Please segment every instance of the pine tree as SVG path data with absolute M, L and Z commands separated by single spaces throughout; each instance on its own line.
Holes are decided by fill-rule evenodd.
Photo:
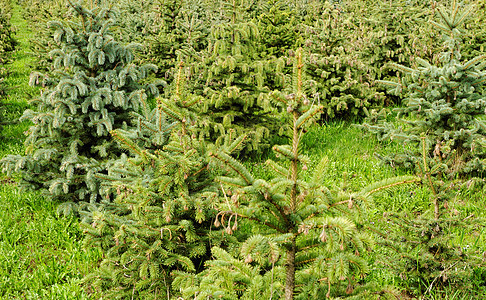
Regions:
M 486 104 L 483 95 L 477 92 L 486 79 L 483 62 L 485 55 L 477 56 L 467 61 L 462 60 L 461 49 L 464 23 L 472 9 L 461 10 L 454 0 L 451 10 L 438 9 L 439 22 L 431 22 L 443 35 L 444 45 L 446 49 L 440 56 L 440 64 L 436 65 L 420 58 L 416 59 L 419 67 L 414 69 L 397 64 L 389 65 L 406 75 L 397 82 L 387 81 L 380 81 L 384 85 L 389 86 L 392 93 L 407 95 L 404 100 L 405 106 L 396 110 L 400 119 L 404 126 L 396 128 L 393 124 L 382 122 L 378 124 L 365 124 L 365 126 L 378 135 L 379 139 L 394 139 L 417 145 L 421 142 L 421 134 L 425 134 L 430 140 L 429 144 L 446 146 L 451 148 L 450 154 L 455 158 L 450 160 L 449 171 L 449 178 L 455 175 L 478 174 L 484 170 L 484 152 L 483 147 L 486 130 L 484 119 Z M 420 158 L 422 153 L 418 152 L 386 158 L 396 163 L 405 163 L 409 166 L 414 166 L 413 157 Z M 431 155 L 435 149 L 431 147 L 428 154 Z
M 326 297 L 352 294 L 357 280 L 366 274 L 368 269 L 366 261 L 362 256 L 373 244 L 368 235 L 358 230 L 353 222 L 334 209 L 344 204 L 352 208 L 375 192 L 390 186 L 415 180 L 415 178 L 396 178 L 373 185 L 358 193 L 334 193 L 323 185 L 323 171 L 328 163 L 325 157 L 316 167 L 310 180 L 305 180 L 302 173 L 309 167 L 309 158 L 299 152 L 299 147 L 303 131 L 322 108 L 311 101 L 304 93 L 303 65 L 302 48 L 295 53 L 292 93 L 285 96 L 281 93 L 273 94 L 291 116 L 289 130 L 291 145 L 280 145 L 272 147 L 281 162 L 267 161 L 268 168 L 276 175 L 268 180 L 256 178 L 239 162 L 223 152 L 216 151 L 210 154 L 226 168 L 231 169 L 234 176 L 221 176 L 216 179 L 222 183 L 225 199 L 215 220 L 215 226 L 224 228 L 227 233 L 233 233 L 241 223 L 249 222 L 246 227 L 256 228 L 256 233 L 248 238 L 234 251 L 229 251 L 216 246 L 212 248 L 213 260 L 208 261 L 206 269 L 199 275 L 178 271 L 174 286 L 181 290 L 184 298 L 204 299 L 211 298 L 238 299 L 322 299 Z
M 21 172 L 23 185 L 28 188 L 43 189 L 50 197 L 66 202 L 77 202 L 81 200 L 97 201 L 99 193 L 99 182 L 93 175 L 104 170 L 106 162 L 121 155 L 121 150 L 111 138 L 110 131 L 127 125 L 129 118 L 128 113 L 139 109 L 141 100 L 146 98 L 148 93 L 157 94 L 158 90 L 155 85 L 149 85 L 145 91 L 140 83 L 155 67 L 150 65 L 139 67 L 131 63 L 134 57 L 132 51 L 136 45 L 123 46 L 113 38 L 110 31 L 114 23 L 112 10 L 98 7 L 87 8 L 83 5 L 70 3 L 71 12 L 75 18 L 71 23 L 53 21 L 49 24 L 54 30 L 54 40 L 58 48 L 49 53 L 53 57 L 55 71 L 44 75 L 37 73 L 31 75 L 30 84 L 41 84 L 43 88 L 39 97 L 32 102 L 34 109 L 25 110 L 22 120 L 30 120 L 33 124 L 27 132 L 25 156 L 9 155 L 1 160 L 3 172 Z
M 116 129 L 111 133 L 121 146 L 129 151 L 129 157 L 125 155 L 111 166 L 108 174 L 98 174 L 104 181 L 104 186 L 118 195 L 114 203 L 108 203 L 85 216 L 86 220 L 82 225 L 86 234 L 85 247 L 100 247 L 107 255 L 97 270 L 86 276 L 85 282 L 100 290 L 108 299 L 134 297 L 140 299 L 151 299 L 170 298 L 174 295 L 171 290 L 172 272 L 176 270 L 195 272 L 202 268 L 204 260 L 208 259 L 210 245 L 223 246 L 228 238 L 221 231 L 210 226 L 217 212 L 218 188 L 214 181 L 214 172 L 209 162 L 206 142 L 197 139 L 197 111 L 194 105 L 200 101 L 199 97 L 190 94 L 185 87 L 185 69 L 181 65 L 174 84 L 172 97 L 168 99 L 159 98 L 157 107 L 138 115 L 139 126 L 131 130 Z M 236 141 L 228 148 L 235 149 L 241 143 L 241 139 Z

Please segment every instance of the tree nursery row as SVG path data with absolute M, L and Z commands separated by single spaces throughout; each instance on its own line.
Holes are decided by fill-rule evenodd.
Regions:
M 485 295 L 485 252 L 465 250 L 457 246 L 453 228 L 462 227 L 473 233 L 484 227 L 484 220 L 477 216 L 466 216 L 448 205 L 463 189 L 482 189 L 486 155 L 485 42 L 485 1 L 365 0 L 354 1 L 294 0 L 87 0 L 80 2 L 68 0 L 0 0 L 0 93 L 16 45 L 9 17 L 12 5 L 19 5 L 35 34 L 30 49 L 35 58 L 29 83 L 40 88 L 19 120 L 30 122 L 23 155 L 7 155 L 0 159 L 1 171 L 18 180 L 19 188 L 41 190 L 47 201 L 57 201 L 59 214 L 76 214 L 84 234 L 84 248 L 98 247 L 104 258 L 81 282 L 88 292 L 106 299 L 369 299 L 422 297 L 433 289 L 461 287 L 475 300 Z M 378 158 L 407 174 L 375 182 L 358 191 L 326 185 L 325 170 L 330 165 L 327 157 L 313 162 L 303 151 L 301 141 L 311 127 L 336 119 L 358 122 L 364 136 L 401 143 L 403 151 Z M 428 192 L 428 210 L 411 215 L 383 213 L 383 224 L 370 225 L 363 221 L 374 196 L 402 185 L 419 185 Z M 396 286 L 384 286 L 367 275 L 374 266 L 376 253 L 390 257 L 387 272 L 396 279 Z M 253 173 L 247 162 L 267 156 L 265 175 Z

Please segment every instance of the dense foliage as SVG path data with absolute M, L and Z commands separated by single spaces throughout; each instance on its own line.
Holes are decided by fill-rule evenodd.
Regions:
M 204 260 L 208 259 L 210 245 L 222 245 L 227 239 L 221 231 L 211 227 L 211 223 L 217 212 L 218 196 L 218 186 L 214 183 L 204 140 L 196 140 L 197 129 L 195 125 L 194 100 L 184 89 L 184 75 L 182 66 L 175 82 L 176 90 L 170 99 L 159 98 L 157 107 L 152 110 L 145 108 L 143 114 L 138 114 L 138 126 L 130 131 L 118 129 L 111 132 L 112 136 L 123 147 L 129 150 L 129 156 L 124 155 L 110 166 L 107 174 L 97 174 L 104 182 L 105 188 L 114 192 L 117 196 L 115 202 L 107 202 L 85 215 L 83 226 L 86 236 L 85 247 L 98 247 L 107 254 L 99 269 L 86 277 L 85 281 L 110 298 L 136 297 L 142 299 L 158 299 L 157 294 L 171 295 L 172 272 L 176 270 L 192 271 L 201 270 Z M 233 145 L 233 150 L 241 140 Z
M 26 142 L 26 155 L 7 156 L 0 161 L 5 172 L 22 172 L 22 182 L 26 187 L 35 189 L 42 188 L 52 197 L 67 202 L 78 202 L 82 200 L 96 201 L 99 196 L 99 183 L 93 173 L 104 171 L 106 162 L 121 155 L 121 149 L 111 139 L 109 131 L 126 126 L 130 119 L 127 113 L 138 110 L 147 93 L 158 94 L 158 90 L 153 84 L 144 90 L 139 82 L 157 67 L 151 65 L 137 66 L 132 63 L 133 57 L 132 49 L 137 45 L 123 46 L 112 37 L 110 30 L 113 26 L 112 10 L 99 8 L 89 9 L 78 4 L 73 4 L 70 12 L 76 17 L 71 23 L 52 21 L 49 25 L 53 29 L 55 49 L 50 52 L 53 60 L 54 70 L 46 74 L 32 73 L 30 83 L 44 86 L 38 98 L 33 100 L 34 109 L 27 109 L 21 118 L 32 121 Z
M 20 172 L 22 186 L 44 191 L 48 198 L 60 201 L 63 212 L 79 209 L 85 249 L 96 249 L 103 253 L 103 261 L 83 279 L 84 288 L 107 298 L 207 298 L 246 299 L 397 298 L 406 294 L 423 295 L 434 289 L 462 286 L 472 289 L 484 288 L 470 280 L 474 276 L 483 276 L 481 253 L 466 251 L 454 235 L 458 227 L 473 234 L 480 234 L 483 221 L 448 206 L 461 197 L 461 193 L 483 179 L 462 180 L 483 175 L 485 154 L 484 47 L 484 14 L 472 14 L 468 6 L 454 2 L 449 12 L 439 2 L 424 0 L 371 1 L 273 0 L 120 0 L 71 1 L 67 0 L 18 0 L 35 33 L 31 49 L 36 60 L 30 82 L 41 87 L 41 92 L 21 119 L 30 122 L 24 155 L 7 155 L 0 160 L 4 173 Z M 385 159 L 394 165 L 401 163 L 414 169 L 416 176 L 392 177 L 357 190 L 328 183 L 348 175 L 335 167 L 332 181 L 324 177 L 332 163 L 325 156 L 316 162 L 303 155 L 302 138 L 316 123 L 338 118 L 356 120 L 366 113 L 370 118 L 366 126 L 381 139 L 403 140 L 411 150 Z M 425 190 L 426 208 L 403 212 L 373 211 L 373 196 L 386 189 L 414 181 Z M 14 48 L 6 1 L 0 0 L 0 61 Z M 374 264 L 383 253 L 394 258 L 383 271 L 392 283 L 408 290 L 403 292 L 376 281 Z M 264 175 L 240 160 L 262 155 L 276 158 L 266 161 Z M 389 104 L 402 105 L 394 122 L 382 122 Z M 362 222 L 375 213 L 383 217 L 376 228 Z M 271 145 L 280 134 L 284 145 Z M 378 241 L 379 251 L 373 252 L 374 240 Z
M 461 47 L 463 40 L 464 21 L 469 17 L 470 10 L 460 11 L 458 6 L 453 6 L 451 12 L 439 9 L 439 22 L 431 22 L 442 34 L 444 51 L 439 54 L 437 63 L 430 62 L 422 58 L 416 59 L 418 65 L 415 69 L 393 63 L 388 65 L 404 73 L 404 77 L 399 77 L 399 81 L 379 81 L 383 84 L 391 87 L 390 92 L 400 95 L 405 95 L 404 106 L 396 109 L 399 118 L 404 125 L 397 128 L 391 123 L 384 122 L 374 125 L 364 124 L 381 139 L 403 140 L 403 142 L 418 145 L 421 141 L 423 133 L 427 136 L 429 148 L 427 155 L 438 155 L 441 148 L 448 149 L 442 155 L 446 164 L 446 174 L 450 177 L 466 174 L 478 174 L 484 171 L 483 160 L 485 155 L 483 147 L 486 136 L 486 124 L 484 119 L 486 110 L 486 100 L 480 91 L 486 80 L 483 61 L 486 56 L 480 55 L 467 60 L 462 59 Z M 413 165 L 423 157 L 419 146 L 416 153 L 399 154 L 394 157 L 389 158 L 392 162 Z
M 231 202 L 223 203 L 215 220 L 215 225 L 231 233 L 237 230 L 240 222 L 247 220 L 255 230 L 237 249 L 229 252 L 216 245 L 212 247 L 213 260 L 207 262 L 205 270 L 197 275 L 179 271 L 175 285 L 182 293 L 185 298 L 205 299 L 210 298 L 241 299 L 297 299 L 334 297 L 357 295 L 373 298 L 371 286 L 362 287 L 358 281 L 368 273 L 368 266 L 363 256 L 374 245 L 371 236 L 361 231 L 336 207 L 345 204 L 349 209 L 370 197 L 373 191 L 413 181 L 412 177 L 396 178 L 375 184 L 358 193 L 334 193 L 324 185 L 323 171 L 329 162 L 325 156 L 312 173 L 310 180 L 305 180 L 303 174 L 308 169 L 309 159 L 299 151 L 303 131 L 323 107 L 311 102 L 303 88 L 305 83 L 302 49 L 298 49 L 295 54 L 292 81 L 292 93 L 287 94 L 277 93 L 273 94 L 291 116 L 287 132 L 291 144 L 274 146 L 273 150 L 280 161 L 267 160 L 266 164 L 274 175 L 269 179 L 257 178 L 243 165 L 222 151 L 217 151 L 210 154 L 231 171 L 230 176 L 220 176 L 216 179 L 224 185 L 224 197 L 231 196 Z

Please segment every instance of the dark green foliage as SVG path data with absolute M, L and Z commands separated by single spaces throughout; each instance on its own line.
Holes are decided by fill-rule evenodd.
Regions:
M 6 66 L 10 61 L 11 52 L 14 50 L 15 45 L 15 41 L 13 37 L 13 31 L 11 27 L 10 20 L 10 2 L 6 0 L 0 0 L 0 138 L 1 136 L 2 125 L 4 122 L 2 116 L 4 108 L 2 104 L 2 99 L 5 94 L 5 87 L 3 82 L 8 75 L 8 69 Z
M 34 109 L 25 111 L 22 120 L 29 120 L 33 123 L 28 132 L 25 156 L 6 156 L 1 162 L 4 173 L 21 172 L 23 185 L 29 188 L 44 189 L 49 195 L 62 201 L 75 202 L 82 200 L 96 201 L 99 195 L 99 181 L 92 175 L 105 169 L 105 163 L 121 154 L 121 149 L 111 140 L 110 131 L 125 126 L 129 118 L 128 113 L 139 108 L 142 100 L 147 97 L 139 81 L 145 78 L 155 67 L 151 65 L 139 67 L 131 63 L 134 57 L 132 51 L 136 45 L 123 46 L 113 38 L 110 31 L 114 23 L 112 10 L 95 7 L 91 10 L 79 4 L 72 4 L 71 12 L 75 17 L 71 23 L 52 21 L 49 26 L 54 29 L 54 42 L 58 47 L 50 52 L 54 62 L 54 72 L 43 75 L 34 72 L 31 76 L 31 84 L 41 84 L 43 88 L 39 97 L 32 102 Z M 153 85 L 149 85 L 146 92 L 157 94 L 159 90 Z
M 411 142 L 417 145 L 421 139 L 421 134 L 426 134 L 431 144 L 451 148 L 447 155 L 454 158 L 449 159 L 448 172 L 449 176 L 481 173 L 484 168 L 483 160 L 484 156 L 483 148 L 486 130 L 484 120 L 486 101 L 481 94 L 476 91 L 482 86 L 486 78 L 483 61 L 484 55 L 478 56 L 467 61 L 463 60 L 461 54 L 462 28 L 469 11 L 463 11 L 454 5 L 451 11 L 439 10 L 440 23 L 431 22 L 443 33 L 444 45 L 446 49 L 440 56 L 440 62 L 436 65 L 420 58 L 415 59 L 420 67 L 414 69 L 396 64 L 390 65 L 406 75 L 397 82 L 385 81 L 380 82 L 389 87 L 391 93 L 407 95 L 404 101 L 405 107 L 397 108 L 398 116 L 405 126 L 396 128 L 393 124 L 384 123 L 373 125 L 365 124 L 370 130 L 378 135 L 379 139 L 391 139 L 402 140 L 406 143 Z M 398 160 L 391 157 L 391 161 L 407 163 L 409 167 L 414 165 L 412 157 L 422 157 L 420 151 L 403 156 Z M 431 147 L 428 154 L 432 154 L 436 149 Z
M 197 139 L 197 117 L 193 110 L 193 106 L 197 101 L 184 90 L 184 76 L 181 66 L 171 99 L 158 99 L 158 105 L 154 110 L 145 109 L 143 114 L 138 115 L 138 128 L 129 131 L 118 129 L 111 132 L 113 136 L 121 146 L 129 151 L 129 157 L 124 155 L 112 164 L 107 175 L 98 174 L 104 181 L 106 188 L 117 193 L 116 201 L 105 205 L 88 215 L 83 227 L 86 234 L 85 247 L 99 247 L 107 254 L 99 269 L 86 277 L 85 281 L 100 291 L 109 299 L 132 297 L 140 299 L 151 299 L 170 298 L 173 293 L 170 288 L 174 271 L 196 272 L 201 270 L 204 261 L 208 259 L 210 245 L 222 247 L 227 237 L 219 230 L 211 227 L 218 205 L 218 186 L 214 182 L 205 142 Z

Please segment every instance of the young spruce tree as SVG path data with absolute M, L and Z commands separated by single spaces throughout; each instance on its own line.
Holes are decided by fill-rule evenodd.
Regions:
M 131 130 L 116 129 L 110 133 L 121 146 L 129 151 L 129 156 L 125 155 L 111 166 L 108 174 L 96 174 L 103 180 L 105 188 L 117 194 L 116 201 L 99 207 L 86 216 L 82 225 L 86 234 L 85 247 L 99 247 L 106 255 L 99 268 L 85 277 L 85 282 L 99 290 L 109 299 L 135 298 L 140 299 L 171 299 L 178 293 L 171 290 L 173 272 L 177 270 L 191 272 L 200 271 L 205 260 L 209 259 L 210 245 L 223 246 L 229 237 L 211 226 L 217 213 L 218 187 L 215 183 L 205 142 L 197 139 L 197 115 L 194 107 L 201 99 L 188 93 L 184 83 L 186 76 L 181 64 L 174 83 L 173 93 L 170 99 L 158 98 L 158 105 L 154 110 L 144 109 L 144 113 L 138 115 L 138 127 Z M 242 141 L 243 136 L 225 148 L 233 150 L 238 148 Z
M 204 103 L 203 112 L 201 116 L 202 122 L 206 129 L 204 133 L 218 144 L 222 143 L 223 137 L 228 131 L 233 130 L 239 135 L 251 133 L 251 142 L 246 145 L 247 150 L 259 150 L 271 133 L 275 134 L 279 132 L 280 125 L 272 110 L 268 96 L 270 91 L 266 83 L 267 77 L 275 68 L 271 57 L 259 47 L 261 43 L 261 37 L 257 26 L 252 18 L 253 10 L 257 8 L 255 2 L 243 0 L 223 0 L 215 3 L 219 6 L 220 14 L 215 16 L 213 21 L 207 49 L 201 53 L 200 62 L 194 64 L 196 77 L 201 72 L 199 78 L 204 82 L 203 91 L 194 91 L 203 95 L 208 99 Z
M 389 81 L 380 81 L 391 88 L 389 92 L 408 95 L 404 100 L 405 106 L 397 109 L 399 120 L 404 124 L 398 128 L 392 124 L 385 122 L 363 125 L 382 139 L 399 140 L 416 145 L 421 144 L 421 135 L 425 134 L 430 140 L 427 144 L 439 147 L 451 147 L 449 154 L 454 158 L 449 160 L 448 171 L 449 177 L 483 173 L 485 166 L 484 161 L 486 157 L 484 147 L 486 128 L 485 118 L 486 101 L 483 95 L 478 92 L 478 88 L 482 86 L 486 80 L 486 74 L 484 70 L 484 55 L 477 56 L 467 61 L 462 61 L 461 48 L 464 23 L 472 9 L 470 6 L 462 11 L 457 3 L 453 1 L 451 10 L 438 9 L 439 22 L 431 22 L 442 34 L 446 50 L 440 54 L 440 64 L 436 65 L 420 58 L 415 59 L 420 67 L 413 69 L 394 63 L 389 65 L 406 75 L 397 82 Z M 411 153 L 405 153 L 385 158 L 394 163 L 402 163 L 411 168 L 416 165 L 414 161 L 422 157 L 421 150 Z M 430 147 L 428 155 L 433 156 L 436 147 Z
M 401 279 L 413 294 L 417 296 L 424 296 L 433 291 L 441 290 L 446 287 L 452 287 L 461 290 L 474 297 L 479 285 L 485 284 L 474 280 L 474 276 L 484 276 L 484 257 L 480 247 L 469 247 L 469 244 L 477 244 L 484 221 L 470 214 L 455 208 L 455 204 L 461 197 L 458 189 L 461 188 L 460 179 L 450 181 L 446 179 L 448 160 L 455 159 L 450 154 L 451 148 L 446 145 L 433 145 L 435 149 L 433 155 L 429 155 L 430 143 L 426 136 L 422 134 L 421 139 L 422 157 L 417 163 L 418 174 L 421 178 L 423 185 L 429 189 L 429 206 L 424 212 L 405 212 L 393 213 L 385 212 L 377 223 L 383 230 L 374 230 L 377 234 L 377 241 L 386 246 L 382 254 L 390 261 L 388 265 L 395 276 Z M 457 239 L 458 231 L 471 237 Z M 468 245 L 463 241 L 468 240 Z
M 316 82 L 316 90 L 319 96 L 319 103 L 324 106 L 323 114 L 325 119 L 340 117 L 353 117 L 363 113 L 363 107 L 383 105 L 383 95 L 370 86 L 367 76 L 369 65 L 359 59 L 365 45 L 359 38 L 363 33 L 363 27 L 356 24 L 357 12 L 349 9 L 352 5 L 335 6 L 325 1 L 320 8 L 320 16 L 302 27 L 302 34 L 305 38 L 304 48 L 308 53 L 306 74 Z
M 21 3 L 23 8 L 22 12 L 22 16 L 28 23 L 33 35 L 29 42 L 30 53 L 34 58 L 34 62 L 32 68 L 40 72 L 46 72 L 54 70 L 53 60 L 49 53 L 58 47 L 52 38 L 52 32 L 49 28 L 49 22 L 53 20 L 60 20 L 67 21 L 70 17 L 70 13 L 69 6 L 66 0 L 61 0 L 55 1 L 49 0 L 26 0 Z
M 479 232 L 482 221 L 457 210 L 452 203 L 462 198 L 459 189 L 464 178 L 484 171 L 484 152 L 483 148 L 485 129 L 484 117 L 486 102 L 476 90 L 486 79 L 486 73 L 482 70 L 484 55 L 478 56 L 465 62 L 460 59 L 461 29 L 472 7 L 461 8 L 454 0 L 450 10 L 443 8 L 438 9 L 439 22 L 431 23 L 442 32 L 447 50 L 440 55 L 442 66 L 437 66 L 421 59 L 417 59 L 421 67 L 414 69 L 394 64 L 395 68 L 409 75 L 398 82 L 382 82 L 394 88 L 394 92 L 409 94 L 405 101 L 406 106 L 398 109 L 399 116 L 413 118 L 400 120 L 405 124 L 403 128 L 395 128 L 393 124 L 383 123 L 376 125 L 364 124 L 373 132 L 377 133 L 380 138 L 396 139 L 416 145 L 411 152 L 388 158 L 393 162 L 405 162 L 416 169 L 424 184 L 429 190 L 430 208 L 412 215 L 405 213 L 384 213 L 383 231 L 379 234 L 381 242 L 390 247 L 398 259 L 391 260 L 390 266 L 397 276 L 407 282 L 407 286 L 418 296 L 422 296 L 437 288 L 448 287 L 469 289 L 474 296 L 474 289 L 472 277 L 476 272 L 481 273 L 484 258 L 481 253 L 476 253 L 463 247 L 456 237 L 458 228 L 473 235 Z M 472 181 L 465 184 L 468 189 Z
M 357 282 L 368 270 L 367 262 L 362 256 L 373 244 L 368 235 L 358 230 L 354 223 L 334 209 L 342 204 L 352 207 L 364 200 L 374 192 L 387 187 L 416 179 L 412 178 L 396 178 L 370 186 L 359 193 L 333 193 L 323 185 L 323 172 L 327 162 L 326 157 L 318 164 L 310 180 L 305 180 L 304 173 L 310 163 L 308 158 L 300 152 L 299 148 L 304 129 L 322 107 L 311 102 L 304 92 L 302 48 L 295 55 L 292 92 L 284 96 L 280 93 L 273 94 L 291 116 L 289 130 L 291 145 L 280 145 L 272 147 L 281 162 L 267 161 L 268 168 L 275 176 L 269 180 L 256 178 L 239 162 L 223 152 L 215 151 L 210 154 L 232 172 L 234 177 L 223 176 L 217 177 L 226 198 L 219 207 L 219 212 L 215 219 L 215 226 L 224 228 L 227 233 L 233 233 L 241 223 L 248 222 L 256 231 L 233 252 L 214 245 L 212 251 L 213 259 L 206 262 L 206 269 L 199 275 L 178 271 L 174 287 L 181 290 L 184 299 L 206 299 L 210 298 L 239 299 L 320 299 L 370 291 L 365 288 L 360 289 Z
M 147 61 L 156 64 L 159 68 L 159 73 L 169 82 L 176 77 L 178 70 L 178 61 L 180 52 L 184 53 L 186 66 L 191 64 L 190 56 L 194 60 L 199 58 L 197 53 L 207 48 L 207 38 L 209 34 L 210 20 L 201 15 L 202 11 L 202 4 L 197 1 L 173 0 L 166 0 L 154 5 L 153 10 L 155 24 L 152 27 L 153 32 L 146 36 L 147 51 L 144 57 Z M 197 82 L 192 80 L 187 83 L 187 89 L 193 89 L 191 85 Z M 195 78 L 200 74 L 195 70 Z
M 39 97 L 32 102 L 34 109 L 25 110 L 22 120 L 30 120 L 33 124 L 27 132 L 25 156 L 10 155 L 0 160 L 4 173 L 21 172 L 23 185 L 29 188 L 42 189 L 52 198 L 71 203 L 83 200 L 96 201 L 99 195 L 99 181 L 93 174 L 105 171 L 105 165 L 110 159 L 117 158 L 122 152 L 120 147 L 113 141 L 109 132 L 117 128 L 123 127 L 129 119 L 129 112 L 138 110 L 142 99 L 147 97 L 146 91 L 152 94 L 158 94 L 156 85 L 149 85 L 145 91 L 140 83 L 155 67 L 150 65 L 139 67 L 131 63 L 134 57 L 132 51 L 136 45 L 121 46 L 111 35 L 111 30 L 114 25 L 113 12 L 109 9 L 98 7 L 88 8 L 80 3 L 70 4 L 73 17 L 73 22 L 64 22 L 52 21 L 49 26 L 54 29 L 54 40 L 58 48 L 50 52 L 54 62 L 54 71 L 44 75 L 37 73 L 31 74 L 30 84 L 41 84 L 43 88 Z

